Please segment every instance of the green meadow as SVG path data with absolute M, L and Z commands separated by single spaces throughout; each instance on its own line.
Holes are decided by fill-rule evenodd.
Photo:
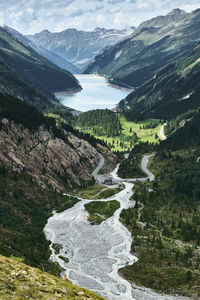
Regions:
M 135 144 L 136 143 L 132 141 L 133 133 L 136 133 L 139 142 L 159 143 L 159 134 L 162 126 L 160 122 L 157 120 L 150 120 L 138 122 L 133 122 L 127 121 L 123 115 L 122 114 L 119 118 L 122 127 L 122 131 L 120 135 L 115 137 L 107 137 L 104 135 L 95 135 L 93 131 L 95 127 L 91 128 L 78 128 L 85 133 L 88 133 L 94 136 L 99 139 L 103 140 L 109 146 L 112 151 L 126 151 L 133 148 Z M 146 127 L 150 127 L 150 124 L 156 124 L 156 128 L 144 128 Z

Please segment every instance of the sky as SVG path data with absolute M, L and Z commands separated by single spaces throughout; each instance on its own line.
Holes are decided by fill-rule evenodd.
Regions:
M 200 7 L 200 0 L 114 0 L 0 0 L 0 26 L 6 25 L 15 29 L 24 34 L 33 34 L 47 29 L 52 32 L 58 32 L 70 28 L 76 28 L 80 30 L 85 30 L 90 31 L 97 27 L 112 28 L 118 29 L 127 28 L 133 26 L 137 26 L 143 21 L 159 15 L 164 15 L 176 8 L 180 8 L 190 12 Z

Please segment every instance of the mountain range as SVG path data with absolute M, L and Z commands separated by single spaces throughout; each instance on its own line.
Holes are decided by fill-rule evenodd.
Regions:
M 91 60 L 105 48 L 114 44 L 121 40 L 131 33 L 135 28 L 133 27 L 129 30 L 121 30 L 111 29 L 97 28 L 93 31 L 79 31 L 75 29 L 67 29 L 61 32 L 57 32 L 53 33 L 46 30 L 43 31 L 34 35 L 30 35 L 26 36 L 36 47 L 41 47 L 55 54 L 74 65 L 80 70 L 83 70 Z
M 200 17 L 200 8 L 190 13 L 186 13 L 184 10 L 176 9 L 166 15 L 157 17 L 142 23 L 131 35 L 103 52 L 95 57 L 93 61 L 84 71 L 84 73 L 92 73 L 96 72 L 103 75 L 107 76 L 110 82 L 134 88 L 139 86 L 152 77 L 164 66 L 180 57 L 185 53 L 196 45 L 200 38 L 200 29 L 199 25 Z

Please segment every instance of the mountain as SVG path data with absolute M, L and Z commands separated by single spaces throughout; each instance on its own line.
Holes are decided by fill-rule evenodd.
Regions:
M 85 69 L 84 73 L 92 73 L 97 72 L 106 75 L 111 82 L 125 86 L 134 87 L 134 88 L 139 86 L 152 77 L 163 67 L 169 63 L 180 57 L 190 49 L 194 47 L 200 39 L 200 29 L 199 25 L 200 15 L 200 9 L 196 10 L 191 13 L 187 13 L 181 10 L 177 9 L 164 16 L 159 16 L 157 17 L 142 23 L 130 36 L 96 56 L 92 63 Z
M 112 45 L 116 43 L 124 38 L 134 30 L 134 28 L 130 29 L 129 31 L 125 30 L 106 29 L 102 28 L 96 28 L 95 30 L 90 32 L 84 31 L 79 31 L 75 29 L 68 29 L 61 32 L 56 33 L 52 33 L 47 30 L 45 30 L 32 36 L 31 35 L 27 36 L 37 47 L 42 47 L 67 60 L 81 70 L 101 51 L 106 47 Z
M 55 120 L 51 118 L 46 118 L 38 111 L 33 107 L 28 105 L 24 102 L 16 99 L 11 96 L 5 96 L 0 93 L 0 117 L 1 121 L 0 132 L 0 161 L 4 162 L 7 166 L 11 166 L 20 172 L 25 170 L 29 174 L 42 186 L 51 185 L 55 190 L 62 191 L 67 186 L 71 186 L 74 184 L 80 185 L 82 180 L 89 180 L 92 172 L 98 162 L 98 155 L 96 150 L 86 141 L 77 137 L 73 132 L 73 128 L 68 125 L 63 124 L 64 127 L 59 129 L 56 126 Z
M 51 101 L 55 101 L 54 92 L 59 91 L 80 89 L 80 85 L 74 76 L 68 72 L 60 69 L 55 65 L 37 53 L 31 48 L 26 46 L 20 42 L 1 27 L 0 28 L 0 90 L 1 92 L 13 95 L 25 100 L 36 106 L 40 109 L 47 109 L 53 106 Z
M 179 115 L 193 109 L 200 107 L 200 100 L 199 96 L 200 92 L 200 86 L 199 82 L 200 74 L 200 43 L 181 58 L 174 63 L 170 64 L 157 73 L 153 78 L 127 96 L 126 99 L 120 102 L 119 107 L 126 112 L 127 117 L 131 119 L 141 119 L 152 118 L 167 119 L 167 120 L 175 118 Z
M 7 26 L 4 26 L 4 29 L 15 37 L 22 43 L 27 46 L 29 46 L 37 52 L 37 53 L 46 58 L 52 62 L 60 68 L 70 72 L 74 74 L 76 74 L 80 73 L 80 70 L 69 62 L 56 54 L 40 46 L 38 46 L 36 45 L 20 33 L 17 31 Z

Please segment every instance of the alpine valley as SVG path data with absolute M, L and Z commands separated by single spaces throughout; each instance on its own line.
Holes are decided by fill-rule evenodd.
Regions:
M 98 27 L 90 31 L 70 29 L 54 33 L 46 30 L 33 35 L 21 33 L 9 26 L 0 27 L 0 266 L 0 300 L 41 299 L 177 300 L 200 299 L 200 102 L 200 8 L 189 13 L 177 8 L 167 14 L 145 21 L 136 28 L 130 23 L 128 29 L 106 29 Z M 99 108 L 81 112 L 63 105 L 58 99 L 71 97 L 79 101 L 88 96 Z M 97 93 L 99 88 L 104 89 L 103 100 L 109 101 L 108 90 L 120 94 L 123 90 L 126 95 L 113 109 L 101 109 L 101 99 Z M 83 85 L 87 92 L 81 99 L 81 77 L 91 84 Z M 82 9 L 76 12 L 81 19 Z M 97 19 L 106 20 L 98 15 Z M 113 5 L 113 0 L 106 4 Z

